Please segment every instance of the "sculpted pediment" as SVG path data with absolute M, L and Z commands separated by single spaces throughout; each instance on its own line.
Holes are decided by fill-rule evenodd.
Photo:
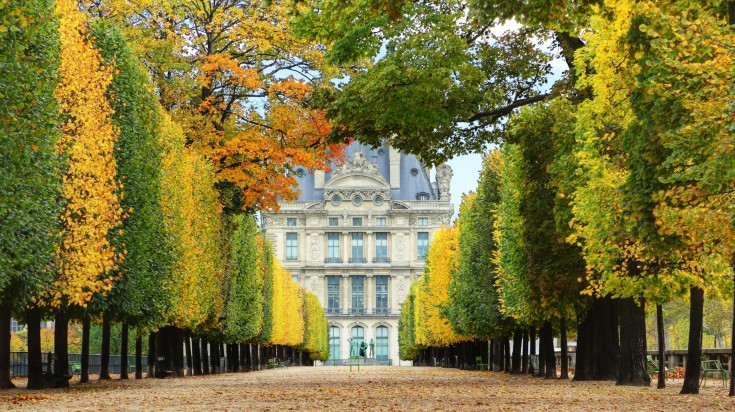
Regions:
M 372 200 L 379 195 L 382 200 L 389 200 L 391 195 L 390 185 L 381 174 L 377 165 L 367 160 L 367 159 L 362 151 L 356 151 L 341 167 L 337 169 L 326 183 L 324 187 L 325 200 L 332 199 L 335 195 L 340 197 L 343 200 L 351 199 L 355 196 L 359 196 L 364 200 Z

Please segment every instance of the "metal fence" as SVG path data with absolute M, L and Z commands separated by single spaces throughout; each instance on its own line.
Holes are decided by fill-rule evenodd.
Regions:
M 28 372 L 28 352 L 11 352 L 10 364 L 11 376 L 16 377 L 26 377 Z M 89 354 L 89 374 L 99 374 L 101 369 L 101 354 Z M 121 365 L 121 355 L 110 355 L 109 369 L 110 373 L 115 374 L 120 373 Z M 43 371 L 53 370 L 53 353 L 42 353 Z M 135 355 L 128 355 L 128 372 L 135 372 Z M 69 363 L 81 363 L 81 354 L 69 354 Z M 144 372 L 147 368 L 147 356 L 143 356 L 142 361 Z M 51 365 L 49 370 L 49 361 L 51 361 Z

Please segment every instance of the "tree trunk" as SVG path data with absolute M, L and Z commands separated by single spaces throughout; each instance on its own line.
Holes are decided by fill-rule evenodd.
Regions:
M 657 388 L 661 389 L 665 388 L 665 375 L 666 377 L 665 368 L 665 351 L 664 328 L 663 309 L 661 304 L 657 304 L 656 307 L 657 332 L 658 350 L 659 367 L 658 376 L 658 381 Z
M 187 376 L 194 376 L 193 366 L 192 351 L 192 345 L 191 338 L 189 332 L 184 332 L 184 340 L 186 356 Z
M 616 385 L 637 386 L 650 386 L 650 377 L 647 372 L 646 350 L 645 309 L 644 305 L 637 305 L 633 298 L 619 299 L 620 348 L 618 367 L 618 373 Z
M 511 360 L 510 341 L 508 337 L 504 338 L 503 339 L 504 364 L 504 370 L 505 372 L 510 374 L 512 369 Z
M 512 358 L 510 374 L 516 374 L 521 373 L 521 360 L 522 338 L 523 334 L 521 329 L 518 329 L 514 332 L 513 341 Z
M 177 377 L 185 377 L 184 366 L 184 344 L 183 346 L 184 335 L 183 330 L 172 326 L 169 333 L 170 338 L 169 342 L 173 366 L 174 375 Z
M 527 373 L 533 376 L 538 371 L 536 371 L 531 358 L 538 355 L 537 351 L 536 342 L 537 339 L 536 334 L 536 330 L 535 326 L 530 328 L 529 333 L 529 366 L 527 370 Z
M 492 339 L 492 372 L 498 372 L 503 370 L 503 362 L 502 339 Z
M 129 327 L 127 322 L 123 322 L 121 326 L 120 367 L 120 379 L 128 379 L 128 351 L 129 331 Z
M 0 389 L 10 389 L 15 387 L 10 378 L 11 367 L 10 363 L 11 359 L 10 349 L 11 331 L 10 333 L 11 317 L 11 307 L 8 305 L 0 304 Z
M 522 352 L 521 369 L 521 373 L 524 374 L 528 373 L 529 362 L 528 343 L 529 337 L 527 328 L 522 331 Z
M 155 378 L 156 368 L 157 353 L 156 348 L 156 332 L 150 332 L 148 339 L 148 353 L 147 378 Z
M 201 353 L 202 371 L 204 375 L 210 374 L 210 359 L 208 353 L 208 340 L 205 338 L 201 338 Z
M 142 337 L 138 329 L 136 335 L 135 354 L 135 379 L 142 379 Z
M 90 349 L 90 320 L 89 315 L 85 313 L 82 318 L 82 345 L 81 362 L 80 383 L 89 383 L 89 371 Z
M 211 357 L 210 358 L 210 369 L 212 374 L 216 374 L 220 373 L 220 359 L 219 344 L 215 342 L 210 342 Z
M 688 353 L 687 357 L 688 361 L 686 365 L 684 381 L 680 394 L 698 394 L 701 370 L 701 364 L 700 360 L 702 355 L 701 342 L 701 338 L 703 318 L 704 290 L 693 286 L 690 290 L 690 324 L 688 344 Z
M 562 317 L 560 320 L 560 332 L 561 366 L 560 364 L 561 370 L 560 379 L 569 380 L 568 369 L 568 351 L 566 329 L 567 329 L 566 318 Z
M 109 317 L 106 313 L 103 314 L 102 331 L 101 354 L 101 367 L 99 379 L 103 380 L 112 379 L 109 372 L 110 350 L 110 322 Z
M 43 389 L 43 364 L 41 350 L 40 330 L 41 312 L 37 307 L 26 311 L 28 346 L 28 378 L 27 389 Z
M 244 343 L 240 343 L 239 346 L 239 353 L 240 357 L 239 359 L 240 371 L 243 372 L 247 372 L 248 370 L 246 365 L 247 365 L 246 353 L 247 349 L 247 345 Z
M 538 358 L 537 369 L 533 376 L 538 377 L 544 377 L 546 372 L 546 348 L 544 344 L 543 330 L 543 326 L 538 329 L 538 347 L 537 349 L 538 353 L 537 360 Z
M 201 350 L 201 339 L 198 337 L 192 337 L 192 348 L 193 372 L 194 376 L 202 375 Z
M 618 329 L 617 302 L 609 298 L 595 299 L 592 302 L 587 316 L 578 326 L 575 374 L 573 380 L 578 381 L 601 380 L 615 380 L 617 376 L 616 367 L 619 346 Z
M 54 377 L 61 378 L 68 375 L 68 319 L 62 308 L 55 316 L 54 343 L 55 360 L 54 369 Z M 54 386 L 57 387 L 70 387 L 67 379 L 58 379 Z
M 731 346 L 730 361 L 729 363 L 730 369 L 729 396 L 735 396 L 735 345 L 733 342 L 733 338 L 735 338 L 735 294 L 733 297 L 733 316 L 731 326 Z M 729 1 L 729 22 L 731 25 L 735 25 L 735 1 Z M 735 260 L 731 260 L 731 267 L 734 273 L 733 280 L 733 284 L 735 287 Z
M 556 362 L 553 339 L 553 328 L 550 321 L 545 321 L 542 327 L 542 336 L 541 343 L 544 348 L 545 368 L 545 378 L 556 378 Z

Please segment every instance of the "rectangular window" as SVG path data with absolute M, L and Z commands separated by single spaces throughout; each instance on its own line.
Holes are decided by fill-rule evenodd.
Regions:
M 376 349 L 375 355 L 376 359 L 388 359 L 388 346 L 389 340 L 388 336 L 389 332 L 387 327 L 383 326 L 379 326 L 376 330 L 376 340 L 375 344 L 376 346 L 375 351 Z
M 375 258 L 386 258 L 388 255 L 388 251 L 387 232 L 377 232 L 375 238 Z
M 329 346 L 330 350 L 329 359 L 334 360 L 339 359 L 340 355 L 340 329 L 335 326 L 330 326 L 329 333 Z
M 335 232 L 327 232 L 327 257 L 331 259 L 340 258 L 339 243 L 340 237 L 339 233 Z
M 295 218 L 287 218 L 287 226 L 292 227 L 298 226 L 297 225 L 297 219 Z
M 363 226 L 362 225 L 362 218 L 360 217 L 356 217 L 352 218 L 352 226 L 359 227 Z
M 428 226 L 428 218 L 426 217 L 422 217 L 418 218 L 418 226 L 420 226 L 424 227 Z
M 363 232 L 352 232 L 352 253 L 351 257 L 354 259 L 360 259 L 364 258 L 363 247 Z
M 364 306 L 364 276 L 351 276 L 352 300 L 352 304 L 351 308 L 353 313 L 362 313 Z
M 375 277 L 376 281 L 375 285 L 376 285 L 375 293 L 376 311 L 379 314 L 385 314 L 387 310 L 388 306 L 388 276 L 382 275 Z
M 298 283 L 298 275 L 292 275 L 292 280 L 297 283 Z
M 286 260 L 298 260 L 298 238 L 297 233 L 290 232 L 286 234 Z
M 328 220 L 328 226 L 333 227 L 337 227 L 339 224 L 339 218 L 337 217 L 329 217 Z
M 339 313 L 340 301 L 340 276 L 327 276 L 327 283 L 328 287 L 327 294 L 327 312 L 330 314 L 335 314 Z
M 417 232 L 417 258 L 420 260 L 424 260 L 429 248 L 429 232 Z
M 376 226 L 381 227 L 385 227 L 386 225 L 386 218 L 384 217 L 377 217 L 376 220 Z

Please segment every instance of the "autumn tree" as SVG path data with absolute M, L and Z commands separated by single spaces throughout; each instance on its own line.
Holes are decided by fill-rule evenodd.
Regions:
M 11 1 L 0 4 L 0 107 L 0 223 L 0 332 L 0 389 L 13 387 L 10 377 L 10 356 L 11 346 L 10 323 L 11 315 L 22 317 L 24 309 L 35 306 L 34 298 L 48 284 L 51 278 L 60 206 L 57 200 L 60 193 L 59 158 L 54 148 L 60 136 L 58 128 L 58 109 L 54 94 L 57 81 L 58 54 L 59 50 L 58 20 L 54 14 L 53 2 L 44 0 L 29 1 Z M 40 370 L 40 353 L 38 349 L 38 328 L 28 322 L 34 334 L 32 366 L 34 385 L 38 383 L 36 372 Z
M 51 286 L 48 291 L 48 303 L 57 309 L 55 328 L 57 339 L 55 372 L 60 375 L 67 374 L 68 364 L 66 342 L 69 308 L 85 308 L 96 294 L 109 292 L 114 282 L 113 270 L 123 258 L 124 250 L 116 248 L 110 241 L 111 232 L 120 226 L 123 214 L 119 201 L 120 186 L 117 175 L 117 167 L 113 152 L 120 131 L 112 122 L 113 111 L 107 98 L 107 91 L 112 79 L 112 68 L 103 64 L 103 60 L 89 38 L 86 17 L 76 9 L 76 1 L 57 1 L 57 12 L 60 18 L 61 57 L 59 71 L 60 79 L 55 91 L 62 113 L 62 136 L 55 147 L 66 161 L 62 179 L 62 198 L 64 202 L 61 218 L 63 238 L 57 253 L 58 266 Z
M 426 314 L 421 319 L 417 318 L 416 326 L 416 344 L 421 346 L 444 347 L 460 342 L 471 340 L 471 336 L 456 334 L 443 311 L 452 304 L 449 293 L 450 282 L 459 265 L 458 227 L 441 228 L 435 233 L 427 254 L 424 275 L 421 280 L 414 303 L 417 313 Z
M 95 44 L 107 65 L 114 67 L 115 72 L 107 95 L 114 111 L 113 121 L 119 130 L 119 138 L 116 144 L 115 156 L 121 188 L 121 204 L 127 215 L 119 232 L 114 234 L 112 241 L 117 248 L 125 251 L 125 259 L 117 268 L 118 280 L 109 294 L 100 303 L 105 317 L 122 323 L 124 336 L 129 326 L 137 327 L 138 331 L 153 330 L 161 326 L 170 307 L 171 298 L 167 291 L 167 285 L 170 281 L 174 256 L 171 237 L 164 225 L 161 188 L 163 152 L 161 110 L 150 79 L 142 65 L 133 54 L 131 48 L 118 28 L 105 20 L 98 19 L 93 22 L 91 34 Z M 123 356 L 127 356 L 127 345 L 123 345 Z M 127 369 L 127 362 L 123 362 L 122 368 Z M 104 347 L 102 352 L 109 351 L 109 347 Z
M 728 23 L 727 6 L 734 8 L 732 2 L 716 1 L 693 5 L 684 1 L 663 5 L 648 1 L 639 5 L 631 30 L 631 42 L 640 71 L 632 97 L 632 109 L 639 120 L 630 131 L 627 142 L 636 155 L 631 161 L 632 172 L 643 177 L 629 180 L 627 195 L 643 223 L 646 239 L 651 243 L 656 242 L 670 252 L 672 264 L 680 271 L 681 283 L 690 288 L 691 308 L 688 351 L 690 359 L 699 359 L 701 352 L 702 311 L 705 288 L 726 289 L 722 283 L 729 274 L 718 267 L 718 257 L 726 262 L 732 260 L 732 202 L 731 131 L 733 79 L 733 32 Z M 700 365 L 697 361 L 687 365 L 682 393 L 698 393 Z
M 313 102 L 333 88 L 331 80 L 339 73 L 324 61 L 323 53 L 317 43 L 295 39 L 289 28 L 289 1 L 274 1 L 267 4 L 256 1 L 155 1 L 140 3 L 112 0 L 100 2 L 95 11 L 119 19 L 137 41 L 139 53 L 147 63 L 156 83 L 161 103 L 184 129 L 187 145 L 207 157 L 212 163 L 221 186 L 233 185 L 242 191 L 241 206 L 251 211 L 276 208 L 278 200 L 287 201 L 297 198 L 296 180 L 288 171 L 295 165 L 327 171 L 332 161 L 341 157 L 343 145 L 330 143 L 326 138 L 331 128 L 322 109 L 313 108 Z

